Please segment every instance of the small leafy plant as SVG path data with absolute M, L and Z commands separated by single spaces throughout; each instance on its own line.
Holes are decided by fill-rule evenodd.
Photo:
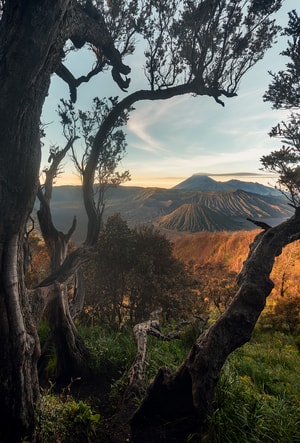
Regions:
M 95 414 L 89 405 L 82 401 L 76 401 L 70 396 L 55 395 L 51 393 L 47 393 L 41 396 L 41 401 L 38 409 L 36 412 L 36 418 L 37 426 L 36 431 L 38 443 L 68 443 L 70 440 L 70 435 L 72 435 L 72 443 L 92 442 L 98 427 L 100 427 L 102 421 L 100 414 Z

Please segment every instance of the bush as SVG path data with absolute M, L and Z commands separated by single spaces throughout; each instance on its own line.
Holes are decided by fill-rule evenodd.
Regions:
M 70 443 L 70 435 L 72 435 L 72 443 L 81 443 L 93 441 L 97 428 L 101 423 L 101 418 L 99 414 L 94 414 L 90 406 L 82 401 L 76 402 L 71 396 L 60 396 L 49 393 L 44 394 L 46 395 L 42 395 L 39 407 L 36 413 L 36 434 L 38 443 Z
M 300 308 L 299 297 L 293 297 L 289 296 L 287 297 L 278 299 L 277 303 L 274 307 L 274 320 L 275 324 L 274 326 L 280 330 L 286 329 L 290 332 L 295 332 L 300 330 Z
M 269 303 L 268 303 L 259 320 L 258 324 L 261 329 L 277 330 L 278 331 L 294 333 L 300 332 L 300 309 L 299 296 L 287 296 L 283 297 L 280 297 L 269 299 Z

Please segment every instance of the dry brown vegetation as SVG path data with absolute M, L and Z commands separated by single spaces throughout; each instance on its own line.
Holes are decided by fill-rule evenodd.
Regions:
M 229 271 L 235 272 L 239 272 L 243 262 L 246 258 L 248 253 L 249 245 L 258 231 L 248 231 L 226 232 L 225 231 L 212 233 L 204 232 L 200 232 L 196 234 L 184 236 L 174 241 L 174 253 L 177 257 L 186 262 L 194 261 L 195 265 L 202 266 L 209 264 L 212 266 L 221 264 L 227 267 Z
M 201 268 L 209 266 L 210 269 L 215 269 L 215 274 L 218 274 L 218 269 L 226 270 L 227 273 L 237 273 L 241 270 L 242 265 L 248 254 L 250 244 L 255 236 L 260 231 L 219 232 L 212 233 L 204 232 L 183 236 L 174 240 L 174 255 L 187 263 L 193 263 L 195 270 Z M 300 292 L 300 281 L 299 277 L 300 269 L 300 242 L 298 241 L 286 247 L 277 259 L 271 276 L 275 284 L 275 287 L 272 293 L 273 296 L 297 296 Z

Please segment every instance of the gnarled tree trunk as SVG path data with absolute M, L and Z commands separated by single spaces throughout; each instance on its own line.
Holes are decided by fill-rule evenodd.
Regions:
M 50 336 L 46 343 L 45 356 L 42 353 L 42 363 L 47 356 L 48 346 L 54 345 L 57 358 L 56 377 L 60 380 L 69 382 L 71 378 L 80 377 L 88 374 L 88 363 L 90 355 L 82 339 L 75 326 L 70 314 L 66 285 L 56 284 L 54 288 L 51 301 L 47 308 L 48 312 L 48 319 L 50 327 Z M 38 369 L 41 369 L 40 364 Z
M 44 346 L 41 357 L 39 361 L 39 372 L 42 377 L 47 362 L 49 347 L 54 346 L 57 358 L 56 377 L 61 380 L 69 381 L 73 377 L 81 376 L 87 373 L 87 366 L 89 353 L 75 326 L 70 313 L 67 289 L 67 283 L 63 284 L 54 284 L 53 293 L 46 310 L 46 315 L 50 328 L 50 335 Z M 58 173 L 61 162 L 75 141 L 76 137 L 72 137 L 68 142 L 64 148 L 56 152 L 51 152 L 51 157 L 52 161 L 50 167 L 44 171 L 46 176 L 45 181 L 43 186 L 39 186 L 38 193 L 38 197 L 40 201 L 40 207 L 37 213 L 42 234 L 46 244 L 50 258 L 51 264 L 51 273 L 56 272 L 65 260 L 68 253 L 68 245 L 71 237 L 76 227 L 76 218 L 74 217 L 72 226 L 66 234 L 57 230 L 53 223 L 50 206 L 53 188 L 53 182 Z
M 248 258 L 238 279 L 239 289 L 235 297 L 226 312 L 207 330 L 198 339 L 177 372 L 171 373 L 166 368 L 162 368 L 149 388 L 146 397 L 131 421 L 133 442 L 184 442 L 188 434 L 195 431 L 199 432 L 208 414 L 212 411 L 215 389 L 220 376 L 220 372 L 229 354 L 249 340 L 259 316 L 265 305 L 266 299 L 273 287 L 273 282 L 269 279 L 276 256 L 280 255 L 284 246 L 300 238 L 300 207 L 292 218 L 274 228 L 268 229 L 257 236 L 251 246 Z
M 65 9 L 70 1 L 64 0 L 55 0 L 49 9 L 47 1 L 33 2 L 24 2 L 13 0 L 5 2 L 0 33 L 0 130 L 1 134 L 0 145 L 0 330 L 0 353 L 1 357 L 0 370 L 0 441 L 19 441 L 22 435 L 30 435 L 34 425 L 34 406 L 38 399 L 39 389 L 36 366 L 39 355 L 39 343 L 35 325 L 32 317 L 29 297 L 24 284 L 23 265 L 23 239 L 25 223 L 32 209 L 37 189 L 41 150 L 39 124 L 42 107 L 47 93 L 54 62 L 61 47 L 57 44 Z M 45 7 L 49 12 L 45 17 Z
M 7 0 L 1 2 L 0 21 L 0 157 L 0 356 L 0 441 L 18 442 L 23 435 L 31 436 L 34 424 L 34 408 L 38 398 L 38 380 L 36 367 L 39 354 L 39 344 L 36 331 L 36 313 L 24 284 L 23 253 L 23 246 L 26 221 L 32 210 L 37 191 L 41 155 L 40 142 L 40 118 L 43 104 L 49 88 L 51 74 L 57 70 L 64 55 L 63 48 L 66 40 L 70 38 L 80 43 L 80 47 L 87 41 L 100 48 L 105 47 L 105 54 L 117 72 L 129 73 L 129 68 L 122 64 L 119 52 L 114 48 L 112 39 L 107 30 L 100 14 L 96 21 L 88 9 L 73 0 L 27 0 Z M 75 259 L 83 254 L 80 250 Z

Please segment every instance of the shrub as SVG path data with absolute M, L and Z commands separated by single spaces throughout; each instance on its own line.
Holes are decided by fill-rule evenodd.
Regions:
M 300 308 L 299 297 L 286 296 L 288 297 L 278 299 L 278 300 L 274 307 L 274 318 L 275 326 L 282 330 L 286 329 L 290 332 L 295 332 L 300 329 Z
M 42 395 L 39 407 L 36 413 L 36 434 L 38 443 L 66 443 L 70 442 L 70 435 L 72 435 L 72 443 L 76 443 L 91 442 L 95 435 L 97 428 L 101 423 L 101 418 L 100 414 L 95 414 L 89 405 L 82 401 L 76 402 L 71 396 L 61 396 L 50 393 Z

